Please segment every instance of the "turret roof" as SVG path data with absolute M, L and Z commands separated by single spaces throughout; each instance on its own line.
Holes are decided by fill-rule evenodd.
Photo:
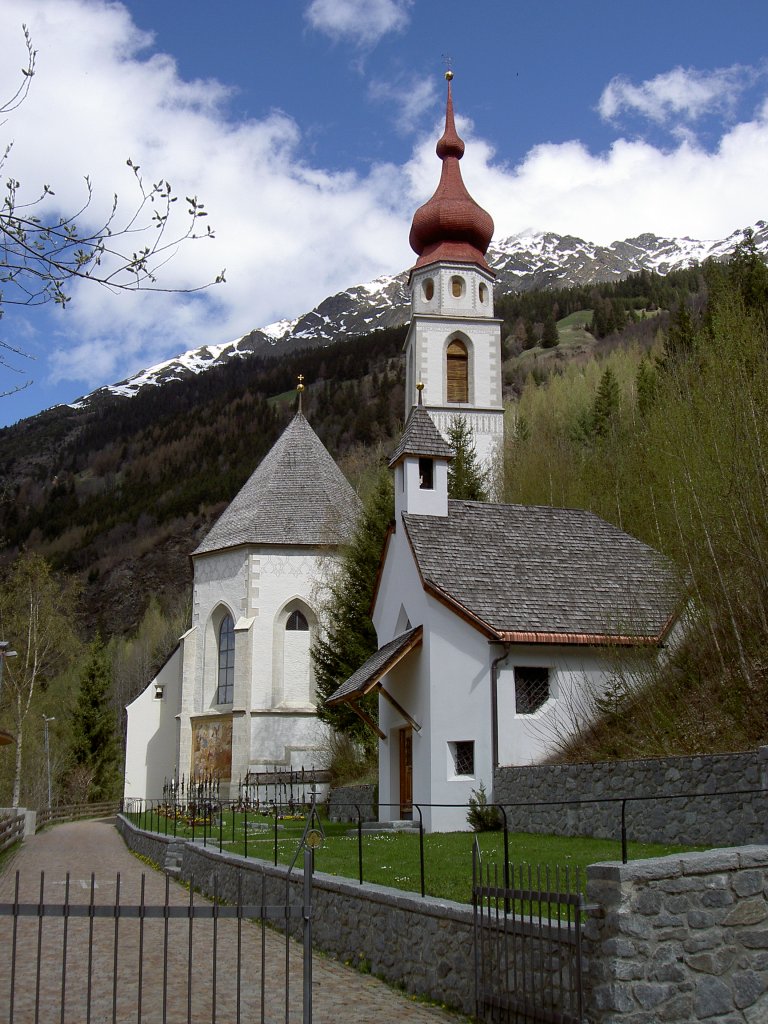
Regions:
M 320 440 L 300 411 L 238 493 L 193 554 L 197 555 L 246 544 L 316 546 L 339 545 L 350 541 L 360 509 L 360 501 Z
M 451 460 L 454 456 L 452 448 L 443 438 L 437 429 L 425 407 L 419 404 L 411 409 L 400 443 L 389 461 L 389 467 L 393 466 L 407 455 L 416 456 L 421 456 Z

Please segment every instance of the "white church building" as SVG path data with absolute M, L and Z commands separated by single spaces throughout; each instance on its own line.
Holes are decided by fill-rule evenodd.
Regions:
M 443 165 L 440 183 L 433 197 L 415 214 L 410 241 L 419 258 L 410 276 L 413 318 L 406 346 L 409 413 L 403 437 L 389 464 L 394 471 L 395 517 L 382 556 L 371 613 L 380 648 L 330 699 L 329 704 L 351 704 L 372 691 L 379 694 L 379 819 L 409 819 L 418 803 L 427 830 L 466 829 L 466 803 L 482 783 L 491 801 L 495 767 L 540 762 L 551 754 L 557 741 L 589 714 L 591 701 L 609 686 L 619 666 L 658 655 L 679 614 L 671 568 L 659 553 L 588 511 L 448 500 L 448 466 L 453 454 L 445 439 L 446 425 L 455 414 L 465 415 L 474 430 L 478 453 L 491 468 L 502 437 L 500 331 L 492 309 L 491 275 L 484 258 L 494 228 L 490 217 L 468 195 L 458 166 L 464 147 L 455 130 L 449 75 L 445 131 L 436 148 Z
M 192 624 L 163 668 L 128 708 L 124 797 L 161 798 L 165 783 L 191 777 L 219 779 L 221 799 L 236 798 L 238 785 L 251 771 L 320 767 L 327 731 L 317 717 L 310 647 L 318 627 L 317 588 L 327 559 L 351 539 L 360 507 L 358 498 L 300 411 L 194 552 Z

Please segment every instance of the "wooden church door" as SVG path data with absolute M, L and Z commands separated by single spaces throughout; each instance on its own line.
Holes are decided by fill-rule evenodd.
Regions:
M 408 726 L 399 730 L 400 794 L 400 819 L 411 819 L 413 812 L 412 806 L 413 796 L 412 728 Z

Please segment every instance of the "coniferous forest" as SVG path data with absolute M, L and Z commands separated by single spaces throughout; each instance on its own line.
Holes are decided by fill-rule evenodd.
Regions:
M 768 740 L 768 295 L 768 271 L 747 237 L 730 264 L 712 264 L 662 277 L 646 272 L 609 285 L 496 296 L 502 327 L 507 425 L 504 458 L 505 500 L 588 508 L 659 549 L 677 568 L 689 630 L 658 673 L 642 663 L 618 676 L 592 724 L 562 746 L 561 757 L 582 759 L 743 748 Z M 363 498 L 380 486 L 380 469 L 402 429 L 404 397 L 401 352 L 405 327 L 336 340 L 322 348 L 237 360 L 187 381 L 146 389 L 131 399 L 98 397 L 81 409 L 56 408 L 0 432 L 0 633 L 14 641 L 12 612 L 21 587 L 39 584 L 40 598 L 60 610 L 55 652 L 33 683 L 22 682 L 15 710 L 5 699 L 0 725 L 15 732 L 14 718 L 24 711 L 24 760 L 41 763 L 41 715 L 56 716 L 51 737 L 52 766 L 60 799 L 118 793 L 122 708 L 145 686 L 186 625 L 190 578 L 189 553 L 274 442 L 296 409 L 295 378 L 304 374 L 303 412 Z M 0 768 L 0 803 L 10 799 L 16 773 L 22 802 L 42 805 L 40 772 L 19 771 L 5 757 Z M 77 721 L 87 721 L 99 740 L 84 740 Z M 84 752 L 89 744 L 102 752 L 89 762 Z

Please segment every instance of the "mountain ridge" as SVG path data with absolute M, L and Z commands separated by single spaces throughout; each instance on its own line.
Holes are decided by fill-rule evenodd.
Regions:
M 285 354 L 286 346 L 292 350 L 325 345 L 343 335 L 355 336 L 379 329 L 401 326 L 408 321 L 409 303 L 407 288 L 408 270 L 394 275 L 383 275 L 367 283 L 357 284 L 325 298 L 313 309 L 293 319 L 284 319 L 255 329 L 233 341 L 191 349 L 111 385 L 101 387 L 68 404 L 75 409 L 109 396 L 132 397 L 147 387 L 185 379 L 237 358 L 244 358 L 252 354 Z M 661 237 L 649 232 L 602 246 L 573 236 L 547 232 L 520 233 L 490 244 L 487 259 L 497 276 L 497 288 L 501 293 L 538 290 L 616 281 L 639 271 L 652 271 L 662 275 L 712 259 L 726 259 L 743 237 L 743 230 L 736 230 L 722 240 Z M 751 227 L 758 249 L 768 254 L 768 224 L 761 220 Z

